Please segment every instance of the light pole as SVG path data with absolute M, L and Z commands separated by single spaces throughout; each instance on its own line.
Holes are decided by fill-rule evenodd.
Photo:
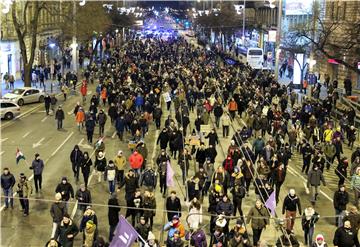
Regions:
M 243 23 L 242 38 L 243 46 L 245 46 L 245 13 L 246 15 L 245 11 L 246 7 L 245 8 L 246 3 L 246 0 L 244 0 L 243 5 L 244 3 L 243 8 Z
M 73 30 L 72 47 L 72 67 L 74 72 L 77 72 L 77 60 L 78 62 L 77 55 L 77 48 L 76 27 L 76 11 L 77 5 L 75 0 L 73 3 Z
M 280 47 L 281 38 L 281 34 L 282 16 L 282 0 L 279 0 L 278 3 L 278 14 L 277 25 L 276 42 L 276 46 L 275 50 L 276 54 L 275 59 L 275 79 L 278 80 L 279 68 Z

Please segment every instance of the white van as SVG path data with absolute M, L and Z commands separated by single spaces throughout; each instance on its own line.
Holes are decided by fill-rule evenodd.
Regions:
M 260 48 L 248 48 L 247 53 L 247 63 L 254 69 L 262 69 L 263 67 L 264 58 L 263 55 L 263 50 Z

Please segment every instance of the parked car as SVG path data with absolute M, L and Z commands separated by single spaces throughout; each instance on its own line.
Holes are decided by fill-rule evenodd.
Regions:
M 18 104 L 20 106 L 24 105 L 25 104 L 37 102 L 44 102 L 44 99 L 45 95 L 43 91 L 43 90 L 35 88 L 27 87 L 21 87 L 23 88 L 18 88 L 9 93 L 6 93 L 3 97 L 4 100 L 8 100 Z
M 16 103 L 6 100 L 0 100 L 0 113 L 1 119 L 11 120 L 12 119 L 20 115 L 20 108 Z

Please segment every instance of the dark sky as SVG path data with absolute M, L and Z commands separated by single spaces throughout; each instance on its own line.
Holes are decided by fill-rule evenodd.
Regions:
M 156 8 L 166 7 L 170 7 L 176 9 L 184 9 L 188 8 L 191 4 L 190 2 L 184 1 L 139 1 L 137 2 L 140 6 L 145 7 L 150 7 L 154 6 Z

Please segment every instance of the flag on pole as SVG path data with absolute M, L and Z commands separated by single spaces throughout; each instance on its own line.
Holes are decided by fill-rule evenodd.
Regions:
M 17 148 L 16 153 L 16 164 L 18 164 L 21 159 L 24 159 L 25 161 L 25 156 L 23 154 L 19 149 L 20 148 Z
M 276 202 L 275 194 L 275 190 L 274 190 L 269 197 L 265 203 L 265 206 L 271 211 L 271 215 L 274 216 L 275 216 Z
M 167 163 L 166 183 L 167 187 L 174 187 L 174 182 L 173 177 L 175 173 L 174 172 L 169 161 Z
M 112 242 L 110 243 L 110 247 L 128 247 L 132 246 L 134 242 L 138 239 L 139 236 L 137 232 L 133 227 L 132 225 L 128 223 L 126 219 L 121 215 L 117 226 L 115 232 Z
M 95 149 L 99 149 L 99 148 L 101 145 L 103 141 L 104 137 L 101 137 L 95 144 Z

